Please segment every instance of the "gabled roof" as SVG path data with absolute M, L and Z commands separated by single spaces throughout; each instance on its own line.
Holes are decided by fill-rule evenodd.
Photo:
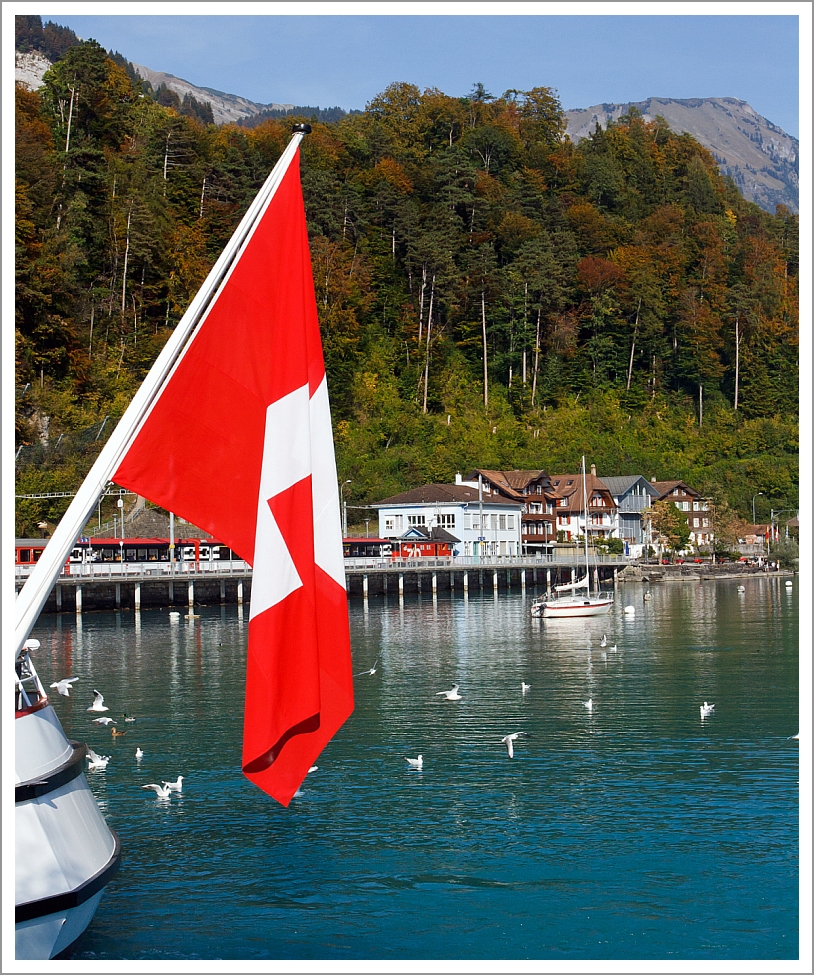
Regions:
M 640 482 L 645 486 L 648 493 L 653 497 L 659 497 L 659 493 L 654 484 L 649 481 L 642 475 L 630 475 L 624 476 L 603 477 L 602 480 L 614 497 L 620 497 L 627 493 L 633 486 Z
M 558 512 L 583 512 L 583 487 L 581 474 L 551 475 L 552 494 L 560 498 L 565 498 L 567 502 L 566 506 L 558 506 Z M 590 473 L 586 475 L 586 492 L 588 496 L 590 509 L 590 498 L 595 493 L 604 493 L 609 499 L 615 509 L 616 504 L 611 493 L 605 483 L 594 474 Z
M 429 531 L 419 526 L 411 526 L 404 534 L 400 536 L 400 540 L 418 539 L 441 543 L 458 543 L 462 541 L 444 529 L 436 526 Z
M 692 497 L 700 497 L 700 492 L 691 487 L 681 480 L 676 480 L 672 481 L 651 481 L 651 486 L 655 488 L 659 493 L 660 499 L 670 494 L 677 488 L 682 489 L 682 492 Z
M 497 487 L 509 497 L 519 500 L 525 500 L 524 490 L 530 484 L 541 478 L 548 480 L 548 476 L 544 470 L 522 470 L 500 471 L 481 469 L 475 469 L 465 480 L 470 481 L 476 480 L 479 473 L 485 479 Z
M 463 504 L 467 503 L 478 502 L 478 489 L 461 485 L 430 484 L 421 487 L 415 488 L 383 500 L 372 506 L 378 508 L 399 505 Z M 490 495 L 483 498 L 483 503 L 491 505 L 504 505 L 516 508 L 520 502 L 501 497 L 496 498 Z

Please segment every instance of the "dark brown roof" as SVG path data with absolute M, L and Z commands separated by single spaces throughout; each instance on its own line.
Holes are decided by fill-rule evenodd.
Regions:
M 427 504 L 439 503 L 456 504 L 478 502 L 478 489 L 462 485 L 428 484 L 391 497 L 379 502 L 374 507 L 390 506 L 400 504 Z M 484 494 L 484 502 L 491 504 L 503 504 L 516 507 L 519 502 Z
M 551 489 L 556 497 L 566 498 L 569 503 L 556 511 L 583 512 L 583 487 L 581 474 L 551 475 Z M 610 502 L 609 509 L 617 507 L 612 495 L 607 486 L 594 474 L 586 474 L 586 486 L 590 509 L 590 498 L 595 493 L 603 493 Z
M 671 481 L 651 481 L 651 485 L 659 492 L 661 500 L 675 489 L 678 488 L 682 489 L 682 492 L 692 497 L 700 497 L 700 493 L 682 481 L 677 480 Z

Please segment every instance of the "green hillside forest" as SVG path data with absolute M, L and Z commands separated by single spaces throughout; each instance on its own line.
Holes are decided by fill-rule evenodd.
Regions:
M 303 182 L 336 438 L 338 472 L 349 504 L 366 504 L 429 481 L 449 481 L 475 467 L 575 472 L 582 454 L 603 474 L 680 479 L 750 521 L 756 494 L 758 521 L 798 503 L 798 220 L 782 207 L 772 215 L 743 200 L 707 151 L 690 137 L 632 114 L 574 146 L 566 137 L 562 107 L 552 87 L 493 95 L 477 83 L 466 98 L 395 82 L 359 112 L 314 124 L 302 147 Z M 210 124 L 200 105 L 182 104 L 142 83 L 125 60 L 90 41 L 67 47 L 35 93 L 18 86 L 16 97 L 16 414 L 17 494 L 73 492 L 290 137 L 292 118 L 270 118 L 253 127 Z M 17 500 L 17 534 L 37 534 L 37 523 L 59 519 L 67 499 Z

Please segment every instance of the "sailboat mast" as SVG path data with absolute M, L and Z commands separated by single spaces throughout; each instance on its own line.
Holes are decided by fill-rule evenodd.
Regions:
M 22 649 L 81 531 L 155 401 L 207 311 L 215 294 L 226 279 L 242 247 L 248 242 L 256 225 L 279 186 L 304 136 L 311 128 L 303 125 L 294 135 L 241 221 L 232 237 L 169 339 L 102 450 L 59 523 L 15 602 L 15 659 Z
M 590 572 L 589 565 L 588 530 L 588 509 L 587 494 L 585 457 L 583 454 L 582 459 L 583 501 L 585 520 L 585 531 L 584 535 L 585 555 L 585 562 L 587 586 L 588 595 L 590 596 L 591 592 Z

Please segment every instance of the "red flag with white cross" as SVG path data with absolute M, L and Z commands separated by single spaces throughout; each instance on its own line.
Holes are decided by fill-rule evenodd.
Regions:
M 297 152 L 240 250 L 111 479 L 211 533 L 253 567 L 252 578 L 242 765 L 245 774 L 262 789 L 286 806 L 319 754 L 353 710 L 352 670 L 337 482 L 329 404 L 312 275 Z

